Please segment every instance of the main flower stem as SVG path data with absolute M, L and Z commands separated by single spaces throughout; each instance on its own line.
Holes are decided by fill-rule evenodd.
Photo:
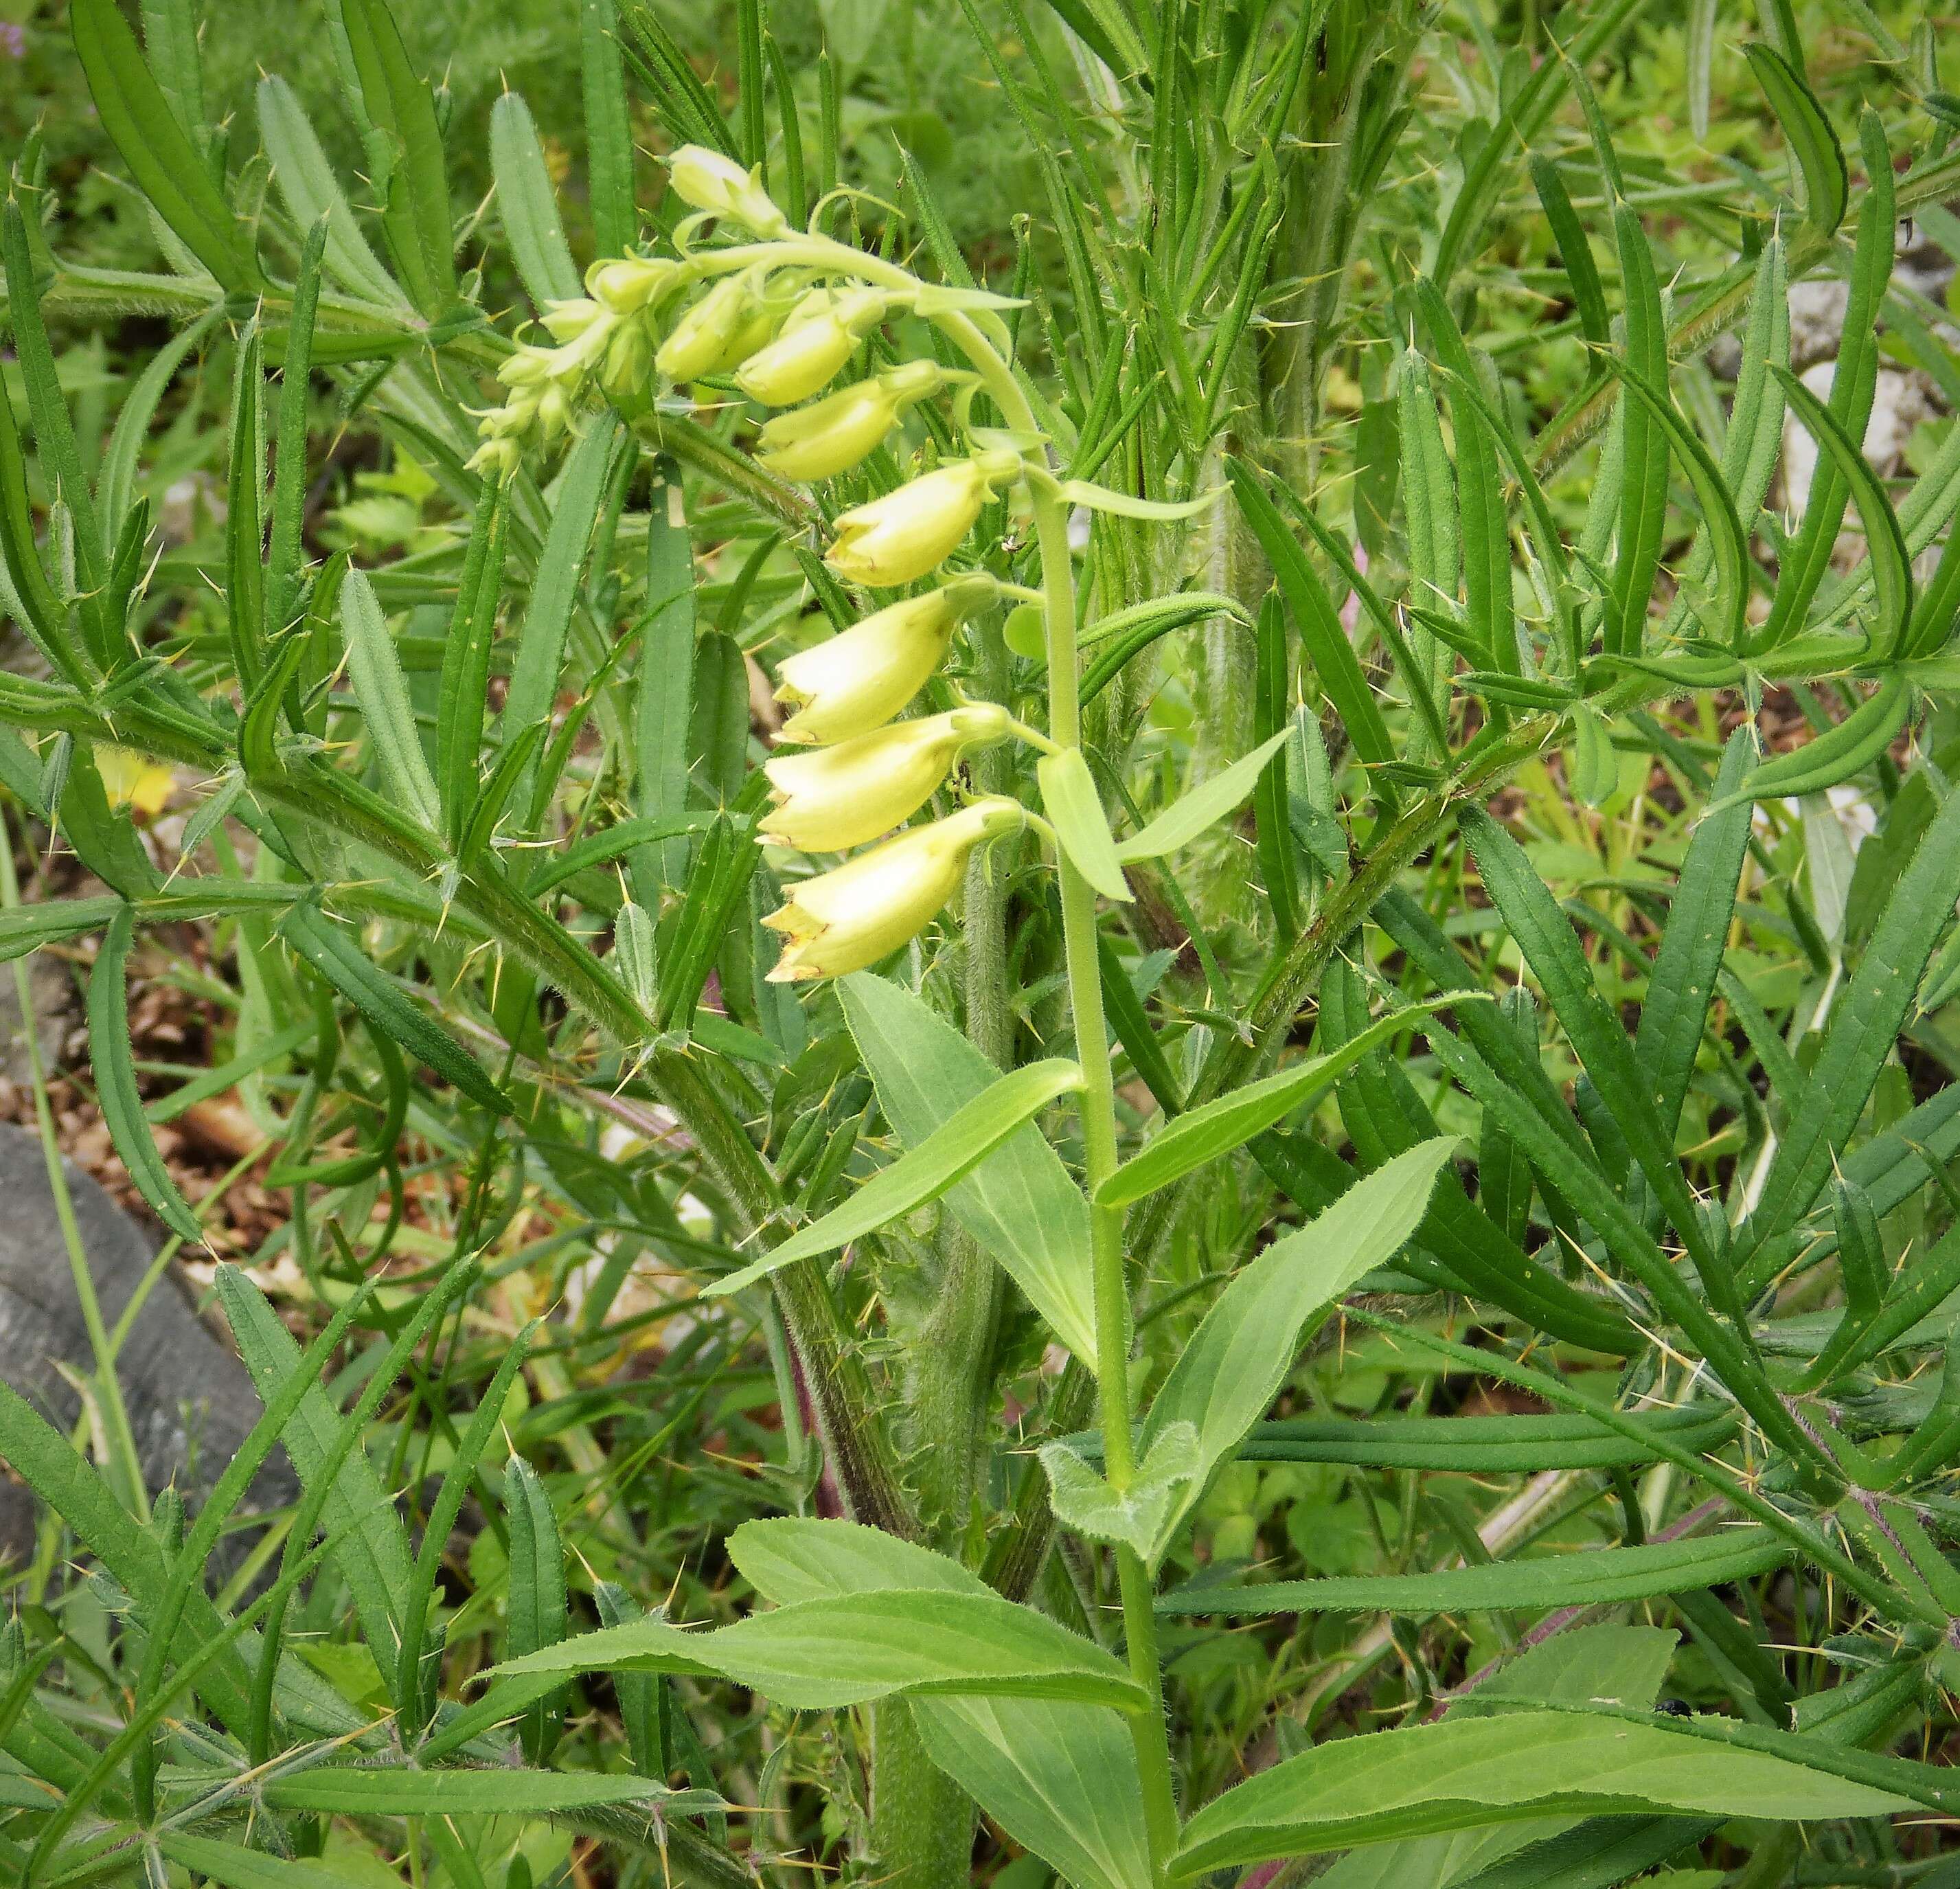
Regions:
M 1080 1099 L 1086 1190 L 1090 1194 L 1098 1390 L 1106 1476 L 1118 1492 L 1129 1487 L 1135 1473 L 1128 1363 L 1132 1331 L 1121 1212 L 1095 1205 L 1095 1191 L 1117 1166 L 1117 1134 L 1107 1027 L 1102 999 L 1094 890 L 1057 848 L 1066 970 L 1079 1061 L 1086 1078 Z M 1149 1706 L 1127 1715 L 1137 1754 L 1153 1872 L 1160 1881 L 1179 1838 L 1179 1822 L 1164 1711 L 1152 1581 L 1141 1556 L 1130 1548 L 1116 1550 L 1128 1663 Z M 1065 505 L 1056 495 L 1029 481 L 1042 578 L 1050 701 L 1048 737 L 1056 748 L 1080 747 L 1081 723 L 1074 576 Z M 765 256 L 781 264 L 816 266 L 902 291 L 915 282 L 900 266 L 819 236 L 725 250 L 692 259 L 701 272 L 719 273 Z M 961 311 L 940 310 L 931 317 L 971 362 L 1012 432 L 1033 442 L 1042 432 L 1026 392 L 979 324 Z
M 1065 964 L 1079 1062 L 1085 1078 L 1080 1099 L 1085 1187 L 1090 1196 L 1098 1394 L 1106 1476 L 1119 1494 L 1130 1486 L 1135 1473 L 1129 1373 L 1131 1324 L 1120 1210 L 1098 1205 L 1093 1196 L 1118 1164 L 1115 1101 L 1098 957 L 1095 892 L 1058 847 Z M 1131 1674 L 1149 1699 L 1149 1709 L 1128 1715 L 1138 1764 L 1153 1872 L 1160 1879 L 1178 1840 L 1179 1824 L 1163 1703 L 1152 1582 L 1141 1557 L 1129 1547 L 1116 1549 L 1128 1655 Z M 1080 747 L 1080 726 L 1074 593 L 1066 512 L 1058 499 L 1036 489 L 1033 499 L 1038 544 L 1042 565 L 1047 655 L 1051 686 L 1050 737 L 1059 747 Z

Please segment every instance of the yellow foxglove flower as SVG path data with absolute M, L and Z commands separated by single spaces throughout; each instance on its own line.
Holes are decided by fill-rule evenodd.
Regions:
M 780 731 L 781 739 L 792 742 L 828 743 L 843 741 L 881 726 L 902 711 L 943 661 L 957 623 L 994 600 L 998 591 L 991 579 L 977 574 L 888 607 L 824 642 L 791 656 L 779 664 L 776 699 L 794 709 Z
M 990 838 L 1021 829 L 1027 817 L 1019 802 L 1004 796 L 975 801 L 943 820 L 899 834 L 829 872 L 799 882 L 788 891 L 783 906 L 762 922 L 784 935 L 784 944 L 768 980 L 793 983 L 840 976 L 874 964 L 918 934 L 943 906 L 958 887 L 972 847 Z
M 697 210 L 736 221 L 760 236 L 773 239 L 787 233 L 788 219 L 759 183 L 759 170 L 749 170 L 725 155 L 697 145 L 688 145 L 676 151 L 669 161 L 671 183 L 682 200 Z
M 815 752 L 774 757 L 765 766 L 776 804 L 760 825 L 764 836 L 804 852 L 842 851 L 890 831 L 918 811 L 937 791 L 963 750 L 998 742 L 1007 734 L 1010 720 L 1004 708 L 982 702 L 934 716 L 898 722 Z
M 848 363 L 864 333 L 883 317 L 889 300 L 880 291 L 860 288 L 838 295 L 820 290 L 794 311 L 781 334 L 747 361 L 736 377 L 743 391 L 767 406 L 791 406 L 821 390 Z
M 655 360 L 661 374 L 673 383 L 684 383 L 736 367 L 768 342 L 775 331 L 778 316 L 743 276 L 724 279 L 686 312 L 657 352 Z
M 996 486 L 1018 475 L 1023 465 L 1020 455 L 1010 451 L 990 450 L 937 468 L 885 495 L 840 515 L 827 562 L 849 581 L 877 587 L 902 585 L 925 575 L 958 548 Z
M 945 377 L 936 363 L 922 361 L 905 363 L 870 380 L 849 386 L 811 405 L 775 417 L 762 429 L 758 460 L 782 477 L 809 483 L 835 476 L 854 467 L 878 446 L 905 407 L 939 390 Z

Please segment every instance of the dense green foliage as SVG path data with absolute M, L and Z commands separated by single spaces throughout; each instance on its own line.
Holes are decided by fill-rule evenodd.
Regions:
M 1144 1889 L 1185 1879 L 1605 1889 L 1663 1865 L 1741 1884 L 1938 1882 L 1958 1632 L 1960 800 L 1952 794 L 1960 597 L 1960 355 L 1950 321 L 1960 156 L 1934 15 L 1860 1 L 1426 7 L 1414 0 L 981 0 L 417 11 L 339 0 L 278 31 L 240 8 L 76 0 L 12 41 L 0 408 L 0 957 L 56 956 L 85 986 L 88 1091 L 129 1183 L 192 1260 L 249 1171 L 279 1211 L 205 1278 L 266 1409 L 237 1456 L 186 1489 L 148 1488 L 84 1253 L 67 1255 L 95 1351 L 73 1434 L 0 1388 L 0 1452 L 45 1518 L 0 1643 L 0 1874 L 24 1884 L 788 1884 L 820 1867 L 864 1882 Z M 158 1131 L 221 1097 L 249 1126 L 237 1168 L 200 1195 Z M 203 1006 L 203 1055 L 161 1064 L 132 1038 L 132 985 Z M 302 1492 L 269 1517 L 247 1498 L 276 1450 Z

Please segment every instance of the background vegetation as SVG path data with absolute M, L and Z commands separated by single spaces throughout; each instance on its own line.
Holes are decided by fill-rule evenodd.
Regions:
M 668 254 L 683 212 L 661 161 L 684 143 L 755 163 L 794 221 L 838 189 L 826 227 L 926 278 L 1013 298 L 1002 320 L 1058 471 L 1158 502 L 1223 495 L 1189 520 L 1081 512 L 1086 749 L 1117 833 L 1279 740 L 1238 810 L 1172 856 L 1131 862 L 1099 919 L 1122 1152 L 1425 1004 L 1128 1212 L 1138 1391 L 1157 1392 L 1223 1287 L 1351 1190 L 1440 1136 L 1458 1145 L 1406 1247 L 1284 1330 L 1284 1386 L 1204 1485 L 1154 1576 L 1170 1754 L 1186 1828 L 1177 1872 L 1278 1868 L 1365 1884 L 1943 1884 L 1948 1836 L 1960 1369 L 1960 808 L 1952 800 L 1960 384 L 1952 18 L 1915 5 L 912 0 L 265 10 L 0 5 L 7 390 L 0 945 L 24 1005 L 72 1026 L 0 1104 L 164 1226 L 170 1263 L 237 1345 L 267 1419 L 231 1467 L 146 1486 L 114 1355 L 93 1311 L 81 1412 L 68 1437 L 0 1392 L 0 1454 L 41 1502 L 32 1556 L 0 1572 L 0 1873 L 45 1884 L 998 1881 L 1144 1889 L 1137 1776 L 1084 1731 L 985 1789 L 893 1701 L 584 1658 L 581 1638 L 651 1614 L 725 1624 L 782 1598 L 759 1518 L 850 1515 L 959 1562 L 1102 1654 L 1134 1662 L 1107 1529 L 1050 1512 L 1053 1442 L 1094 1467 L 1087 1359 L 1058 1343 L 957 1193 L 728 1296 L 702 1293 L 896 1164 L 959 1094 L 963 1040 L 1001 1070 L 1083 1056 L 1053 877 L 1032 839 L 978 858 L 952 909 L 880 967 L 896 1007 L 882 1056 L 860 1002 L 769 981 L 761 920 L 802 868 L 756 843 L 781 662 L 866 607 L 819 556 L 831 520 L 945 454 L 949 427 L 923 413 L 868 463 L 815 495 L 770 476 L 726 379 L 595 403 L 568 451 L 533 452 L 505 516 L 469 467 L 511 340 L 587 263 L 638 243 Z M 997 611 L 959 648 L 953 686 L 1046 725 L 1054 692 L 1038 623 Z M 1480 1727 L 1492 1774 L 1437 1811 L 1419 1733 Z M 1351 1746 L 1325 1802 L 1258 1814 L 1229 1794 Z M 994 505 L 967 559 L 1035 583 L 1024 519 Z M 1043 805 L 1031 753 L 972 763 L 968 784 Z M 917 316 L 880 331 L 860 365 L 944 350 Z M 485 1691 L 490 1668 L 571 1648 L 549 1682 Z M 1093 1158 L 1071 1104 L 1039 1118 L 1071 1173 Z M 282 1446 L 290 1502 L 245 1500 Z M 405 802 L 404 730 L 439 804 Z

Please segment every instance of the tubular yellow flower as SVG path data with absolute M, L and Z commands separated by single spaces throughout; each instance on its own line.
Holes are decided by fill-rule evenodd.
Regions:
M 772 239 L 783 236 L 789 228 L 786 215 L 761 187 L 759 170 L 748 170 L 727 156 L 697 145 L 687 145 L 676 151 L 669 161 L 671 183 L 682 200 L 698 210 L 738 221 L 759 235 Z
M 758 459 L 765 467 L 784 477 L 809 483 L 837 476 L 858 464 L 878 446 L 905 407 L 939 390 L 946 377 L 936 363 L 924 361 L 905 363 L 870 380 L 846 387 L 813 404 L 774 418 L 762 430 Z
M 840 851 L 862 843 L 892 830 L 918 811 L 940 787 L 963 751 L 998 741 L 1009 732 L 1010 717 L 998 705 L 982 702 L 928 718 L 896 723 L 813 753 L 775 757 L 765 766 L 776 802 L 759 828 L 765 837 L 804 852 Z
M 889 298 L 877 290 L 858 289 L 836 295 L 819 290 L 794 310 L 781 335 L 747 361 L 736 377 L 743 391 L 767 406 L 788 406 L 817 393 L 844 368 L 865 333 L 883 317 Z
M 875 587 L 889 587 L 910 582 L 934 569 L 959 546 L 996 486 L 1018 475 L 1023 463 L 1018 454 L 991 449 L 940 467 L 879 499 L 840 515 L 827 561 L 846 579 Z
M 888 607 L 822 643 L 791 656 L 779 664 L 776 699 L 794 709 L 779 733 L 784 741 L 805 743 L 834 743 L 867 732 L 889 721 L 903 709 L 944 659 L 953 630 L 962 620 L 990 604 L 998 593 L 992 579 L 977 574 Z
M 681 384 L 736 367 L 768 342 L 775 330 L 776 315 L 745 276 L 737 276 L 719 282 L 684 314 L 655 354 L 656 365 L 669 381 Z
M 876 963 L 920 932 L 953 895 L 972 847 L 987 839 L 1022 828 L 1027 817 L 1018 802 L 1003 796 L 976 801 L 942 820 L 899 834 L 835 869 L 796 884 L 788 892 L 784 906 L 762 922 L 784 935 L 785 941 L 769 981 L 797 982 L 840 976 Z

